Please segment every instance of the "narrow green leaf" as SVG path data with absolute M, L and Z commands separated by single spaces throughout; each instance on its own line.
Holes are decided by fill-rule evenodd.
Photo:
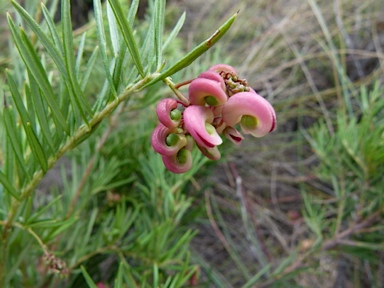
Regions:
M 103 23 L 103 19 L 101 1 L 99 0 L 93 0 L 94 6 L 94 11 L 96 23 L 97 32 L 97 36 L 99 44 L 101 55 L 103 61 L 105 73 L 111 90 L 114 98 L 117 98 L 117 94 L 110 71 L 110 62 L 107 55 L 107 49 L 105 33 Z
M 54 17 L 55 14 L 56 16 L 56 10 L 57 12 L 59 0 L 53 0 L 48 3 L 51 3 L 49 11 L 48 11 L 50 16 L 53 17 Z M 42 3 L 41 3 L 42 5 L 44 4 Z
M 108 1 L 106 4 L 107 14 L 107 16 L 109 28 L 110 35 L 113 49 L 115 58 L 116 57 L 118 57 L 120 45 L 120 41 L 119 32 L 117 25 L 116 18 L 113 13 L 112 9 Z
M 145 76 L 144 70 L 141 62 L 140 55 L 137 46 L 130 24 L 125 17 L 120 2 L 117 0 L 108 0 L 114 13 L 119 26 L 123 35 L 124 39 L 132 58 L 135 65 L 138 71 L 142 77 L 146 77 Z
M 154 64 L 156 60 L 155 57 L 155 52 L 153 48 L 154 46 L 155 35 L 154 37 L 155 32 L 154 23 L 154 19 L 150 24 L 145 38 L 141 49 L 141 58 L 147 60 L 146 67 L 146 72 L 150 72 L 152 68 L 153 62 Z
M 28 225 L 28 227 L 33 228 L 44 228 L 42 229 L 54 228 L 58 227 L 62 225 L 62 221 L 59 221 L 55 219 L 40 219 L 38 220 L 29 222 Z
M 237 17 L 238 12 L 231 17 L 212 35 L 206 40 L 199 45 L 191 51 L 184 57 L 177 62 L 157 77 L 148 83 L 142 88 L 147 87 L 167 77 L 172 75 L 190 65 L 195 60 L 213 46 L 229 29 Z
M 16 276 L 14 275 L 17 275 L 17 271 L 20 271 L 20 267 L 23 265 L 21 263 L 30 255 L 32 244 L 35 240 L 31 238 L 28 239 L 27 242 L 23 242 L 23 244 L 18 251 L 17 255 L 14 255 L 15 257 L 12 262 L 11 266 L 7 268 L 7 272 L 6 274 L 4 283 L 10 283 L 12 282 L 12 278 Z
M 22 171 L 19 172 L 19 179 L 21 180 L 25 177 L 29 180 L 32 178 L 28 172 L 26 163 L 24 159 L 23 151 L 22 146 L 22 141 L 18 134 L 16 124 L 11 114 L 12 106 L 5 106 L 3 112 L 4 122 L 8 139 L 14 153 L 7 151 L 7 155 L 10 154 L 15 156 L 18 164 L 18 168 Z M 9 171 L 11 176 L 15 172 Z
M 80 75 L 80 68 L 83 56 L 84 49 L 86 37 L 86 33 L 85 31 L 82 35 L 79 46 L 77 53 L 76 61 L 75 66 L 75 70 L 77 77 L 78 79 Z
M 6 76 L 8 85 L 10 89 L 13 100 L 20 116 L 21 122 L 27 137 L 27 140 L 30 146 L 32 152 L 34 156 L 39 163 L 43 171 L 46 172 L 48 168 L 48 165 L 45 152 L 42 147 L 36 135 L 31 126 L 31 121 L 28 113 L 25 107 L 21 96 L 18 90 L 15 82 L 11 74 L 6 70 Z
M 32 98 L 33 110 L 35 114 L 36 114 L 41 131 L 48 144 L 52 151 L 53 153 L 55 150 L 49 124 L 48 115 L 43 103 L 42 97 L 37 84 L 34 79 L 33 76 L 28 73 L 29 74 L 30 90 L 31 94 L 28 98 Z
M 47 50 L 52 59 L 55 63 L 61 74 L 66 78 L 68 77 L 63 59 L 60 53 L 55 46 L 48 37 L 41 29 L 39 25 L 25 9 L 13 0 L 11 0 L 12 4 L 24 20 L 26 21 L 28 25 L 34 32 L 43 45 Z
M 61 4 L 62 13 L 61 15 L 63 35 L 64 53 L 64 59 L 68 73 L 70 81 L 72 93 L 75 102 L 84 122 L 89 126 L 87 115 L 92 116 L 93 114 L 92 110 L 83 93 L 77 80 L 75 69 L 74 51 L 73 38 L 71 18 L 70 11 L 70 1 L 61 1 L 62 5 Z
M 155 30 L 154 37 L 155 50 L 156 60 L 156 69 L 160 68 L 162 64 L 162 38 L 164 26 L 165 8 L 165 1 L 163 0 L 157 0 L 156 2 L 155 0 L 154 25 Z
M 31 223 L 36 222 L 39 217 L 49 211 L 50 208 L 60 200 L 62 199 L 62 195 L 59 195 L 51 201 L 46 205 L 39 208 L 39 210 L 26 220 L 27 220 L 25 224 L 27 226 Z
M 54 94 L 45 71 L 32 45 L 21 28 L 20 27 L 21 36 L 19 33 L 17 28 L 9 14 L 8 15 L 8 23 L 13 38 L 17 48 L 23 60 L 38 84 L 52 112 L 52 116 L 55 121 L 57 125 L 60 125 L 69 135 L 69 128 L 56 102 Z
M 3 169 L 5 174 L 8 178 L 9 182 L 14 183 L 16 178 L 15 167 L 16 162 L 15 158 L 15 154 L 12 149 L 14 149 L 9 138 L 7 137 L 11 137 L 6 134 L 2 136 L 6 139 L 4 147 L 5 147 L 5 161 Z M 22 170 L 23 169 L 18 167 L 17 175 L 20 180 L 25 174 L 28 175 L 28 173 L 22 171 Z M 26 171 L 26 165 L 20 165 L 20 167 L 23 167 Z M 6 128 L 11 128 L 6 125 L 5 123 L 5 125 Z M 20 145 L 20 142 L 19 141 L 16 143 Z M 3 117 L 5 117 L 4 114 Z
M 89 288 L 97 288 L 97 286 L 89 275 L 84 267 L 85 266 L 81 266 L 81 270 L 87 284 Z
M 82 238 L 82 242 L 84 245 L 88 245 L 90 243 L 88 243 L 91 236 L 92 231 L 95 223 L 98 212 L 99 212 L 97 208 L 95 208 L 90 215 L 90 216 L 87 220 L 88 223 L 87 228 Z
M 37 131 L 37 122 L 35 110 L 33 106 L 32 97 L 30 97 L 31 93 L 32 93 L 30 88 L 26 83 L 24 86 L 25 92 L 26 98 L 25 96 L 26 104 L 26 109 L 28 112 L 31 123 L 31 126 L 34 131 Z
M 61 222 L 61 224 L 53 229 L 46 237 L 48 239 L 52 239 L 54 238 L 61 233 L 71 227 L 74 223 L 78 221 L 79 220 L 74 217 L 73 217 Z
M 42 11 L 47 24 L 49 30 L 51 34 L 51 38 L 52 38 L 55 45 L 57 49 L 60 53 L 60 55 L 64 55 L 64 49 L 61 42 L 60 37 L 57 31 L 56 26 L 52 17 L 50 13 L 44 4 L 45 3 L 41 3 Z
M 124 61 L 124 60 L 127 50 L 123 44 L 123 41 L 120 45 L 120 52 L 115 62 L 114 70 L 113 74 L 114 84 L 117 89 L 119 87 L 122 74 L 122 69 Z
M 159 269 L 157 264 L 155 262 L 153 265 L 153 287 L 158 287 L 159 285 Z
M 129 9 L 127 18 L 130 25 L 133 25 L 136 15 L 137 14 L 140 0 L 132 0 L 130 5 L 130 9 Z
M 125 274 L 123 270 L 124 270 L 124 266 L 123 262 L 120 262 L 117 274 L 114 285 L 115 288 L 123 288 L 123 280 L 124 274 Z M 156 287 L 155 285 L 154 287 Z
M 184 12 L 179 19 L 177 23 L 173 29 L 170 34 L 165 41 L 163 45 L 162 50 L 164 51 L 168 46 L 176 37 L 180 31 L 182 27 L 184 24 L 186 16 L 186 13 Z
M 10 194 L 16 199 L 19 201 L 20 201 L 20 196 L 19 198 L 20 193 L 17 191 L 16 190 L 13 186 L 9 181 L 5 174 L 0 170 L 0 182 L 9 193 Z
M 97 58 L 99 49 L 97 48 L 99 47 L 95 47 L 87 63 L 85 72 L 83 73 L 83 77 L 81 83 L 81 89 L 84 90 L 87 84 L 92 71 L 93 71 Z

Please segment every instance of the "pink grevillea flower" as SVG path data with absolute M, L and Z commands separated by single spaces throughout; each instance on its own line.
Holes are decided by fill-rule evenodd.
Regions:
M 226 88 L 225 83 L 222 76 L 218 73 L 214 71 L 204 71 L 206 72 L 202 72 L 198 77 L 199 78 L 207 79 L 215 81 L 219 83 L 220 83 L 221 86 L 222 88 L 224 92 Z
M 186 148 L 181 148 L 176 154 L 169 156 L 164 156 L 163 154 L 162 159 L 164 164 L 167 169 L 172 172 L 178 174 L 187 172 L 191 167 L 192 165 L 192 158 L 191 151 L 190 151 Z
M 156 152 L 162 155 L 169 156 L 175 155 L 181 148 L 187 145 L 187 140 L 185 135 L 176 133 L 178 128 L 170 129 L 159 123 L 155 129 L 152 134 L 151 143 Z
M 181 113 L 180 111 L 176 109 L 178 104 L 178 103 L 175 99 L 169 98 L 165 98 L 167 99 L 162 99 L 158 104 L 156 108 L 156 112 L 159 120 L 163 125 L 169 128 L 173 128 L 177 127 L 180 123 L 181 119 Z
M 237 75 L 236 71 L 232 66 L 225 64 L 219 64 L 212 66 L 207 70 L 210 71 L 214 71 L 218 73 L 228 73 L 233 75 Z
M 227 101 L 228 97 L 223 88 L 222 83 L 217 81 L 204 78 L 196 78 L 190 83 L 189 90 L 189 100 L 191 104 L 196 105 L 205 106 L 206 103 L 210 106 L 214 106 L 223 105 Z
M 199 106 L 195 105 L 191 105 L 185 109 L 183 115 L 184 123 L 186 130 L 190 133 L 197 143 L 199 145 L 207 148 L 211 148 L 222 143 L 222 140 L 216 131 L 214 126 L 211 125 L 214 119 L 213 111 L 207 107 Z
M 224 136 L 228 139 L 233 143 L 237 145 L 241 144 L 241 141 L 245 138 L 240 134 L 241 133 L 234 128 L 229 126 L 225 128 L 223 132 Z
M 223 107 L 222 114 L 223 121 L 229 126 L 233 126 L 240 123 L 242 130 L 245 134 L 250 134 L 256 137 L 261 137 L 274 130 L 276 122 L 276 117 L 274 109 L 268 101 L 258 94 L 251 92 L 239 92 L 230 97 L 229 99 Z

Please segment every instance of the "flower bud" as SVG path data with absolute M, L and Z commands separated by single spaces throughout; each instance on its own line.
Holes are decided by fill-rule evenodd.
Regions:
M 241 133 L 234 128 L 229 126 L 225 128 L 223 132 L 224 136 L 228 139 L 233 143 L 237 145 L 239 145 L 244 138 L 241 134 L 239 134 Z
M 215 161 L 220 159 L 221 158 L 221 154 L 217 147 L 217 146 L 210 148 L 205 147 L 198 144 L 197 145 L 200 150 L 208 159 L 213 160 Z

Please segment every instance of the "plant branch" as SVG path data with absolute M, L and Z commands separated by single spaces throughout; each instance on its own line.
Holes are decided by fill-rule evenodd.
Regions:
M 189 105 L 189 100 L 179 91 L 177 86 L 172 82 L 170 77 L 168 77 L 163 80 L 166 84 L 167 84 L 177 97 L 178 99 L 184 103 L 184 104 Z
M 80 143 L 83 138 L 87 136 L 100 122 L 111 114 L 118 106 L 122 102 L 134 93 L 139 91 L 149 82 L 159 75 L 155 73 L 144 78 L 128 88 L 123 92 L 113 101 L 107 105 L 103 110 L 96 114 L 94 116 L 89 122 L 89 126 L 85 125 L 80 126 L 73 136 L 68 138 L 66 143 L 57 151 L 56 155 L 52 156 L 48 159 L 48 170 L 52 168 L 56 163 L 65 153 L 74 148 Z M 3 241 L 7 238 L 7 232 L 11 226 L 17 213 L 19 207 L 23 200 L 30 196 L 34 191 L 34 190 L 43 178 L 44 174 L 43 170 L 35 172 L 31 181 L 22 190 L 20 197 L 20 201 L 13 199 L 9 214 L 3 229 Z
M 95 153 L 90 160 L 86 168 L 82 178 L 73 198 L 72 198 L 69 209 L 66 216 L 67 220 L 71 216 L 75 208 L 77 202 L 83 189 L 90 174 L 96 162 L 96 159 L 97 153 Z M 126 102 L 124 102 L 118 109 L 116 113 L 114 115 L 110 120 L 110 124 L 101 137 L 96 147 L 96 151 L 99 153 L 105 144 L 109 136 L 113 130 L 116 126 L 117 121 L 119 117 L 123 111 Z

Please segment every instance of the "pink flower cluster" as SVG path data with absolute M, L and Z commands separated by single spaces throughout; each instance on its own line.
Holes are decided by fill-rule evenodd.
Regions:
M 204 155 L 210 159 L 215 160 L 220 159 L 221 155 L 217 147 L 223 142 L 220 133 L 237 145 L 242 141 L 243 137 L 235 127 L 239 123 L 243 134 L 250 134 L 256 137 L 261 137 L 274 130 L 276 122 L 275 111 L 269 102 L 249 87 L 245 79 L 240 79 L 233 67 L 223 64 L 213 66 L 190 82 L 188 91 L 189 97 L 189 104 L 171 98 L 167 98 L 160 101 L 157 106 L 156 112 L 160 122 L 153 132 L 151 140 L 153 148 L 160 154 L 167 169 L 174 173 L 184 173 L 192 167 L 192 149 L 195 143 Z

